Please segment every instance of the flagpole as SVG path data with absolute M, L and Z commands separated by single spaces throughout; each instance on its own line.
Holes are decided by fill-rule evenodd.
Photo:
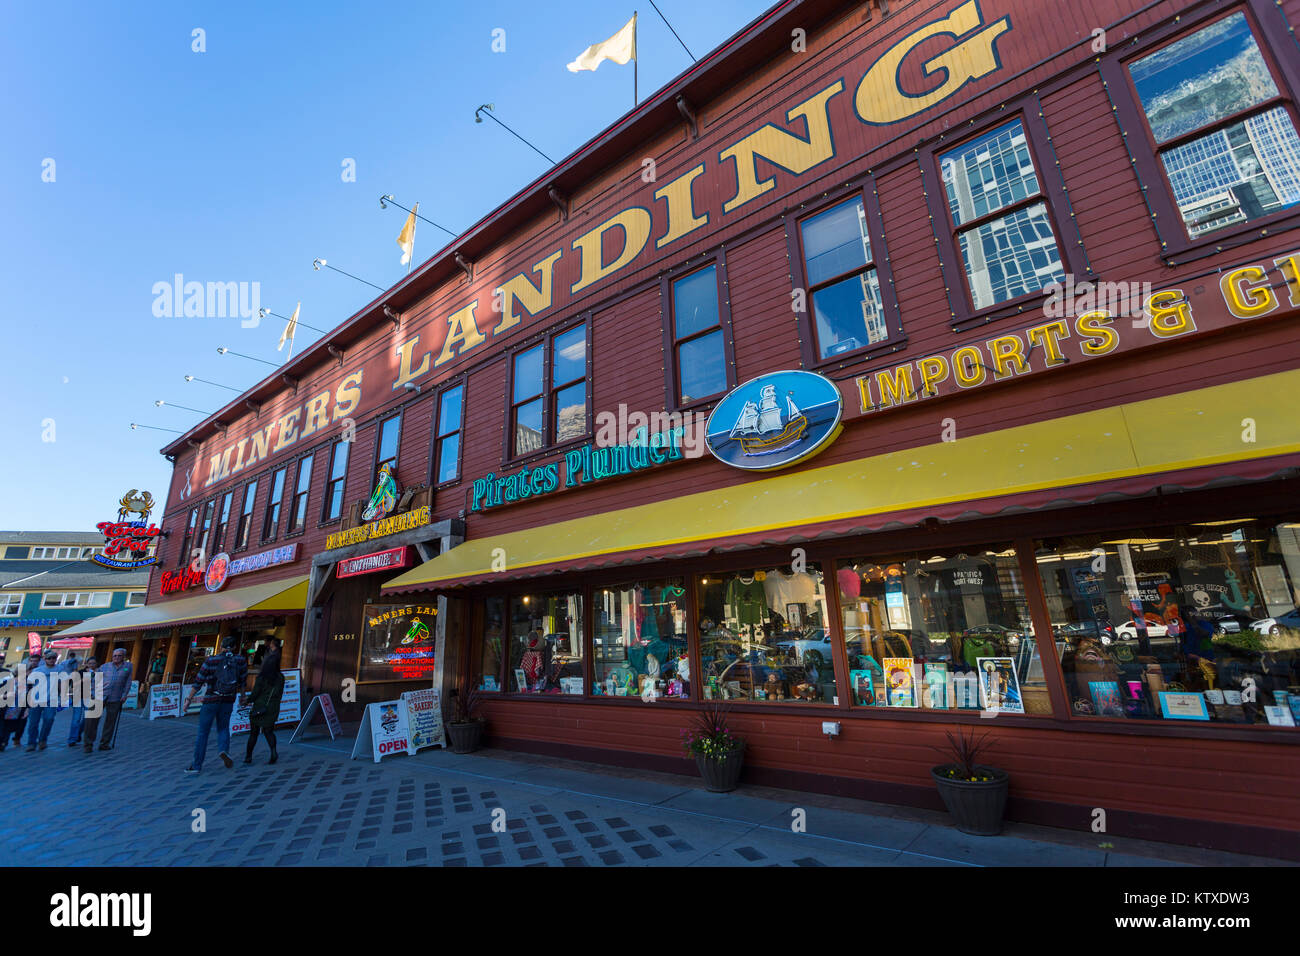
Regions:
M 416 233 L 418 226 L 418 215 L 413 213 L 412 229 L 411 240 L 411 251 L 408 260 L 408 268 L 407 273 L 409 277 L 412 270 L 414 262 L 414 245 Z M 418 201 L 414 206 L 418 210 Z
M 633 35 L 634 89 L 634 108 L 638 105 L 639 101 L 638 90 L 638 82 L 639 50 L 637 44 L 637 11 L 634 10 L 633 27 L 634 35 Z

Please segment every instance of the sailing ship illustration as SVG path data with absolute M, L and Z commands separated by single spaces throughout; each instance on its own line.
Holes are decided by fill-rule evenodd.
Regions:
M 771 454 L 790 447 L 802 440 L 808 425 L 807 418 L 794 403 L 791 391 L 785 397 L 785 416 L 784 421 L 775 385 L 770 384 L 762 386 L 758 402 L 746 401 L 736 422 L 730 433 L 730 437 L 738 441 L 745 455 L 752 456 Z

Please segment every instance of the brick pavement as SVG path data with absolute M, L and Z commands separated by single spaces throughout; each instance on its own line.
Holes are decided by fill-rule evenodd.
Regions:
M 244 736 L 233 738 L 234 769 L 226 769 L 216 757 L 214 734 L 203 773 L 186 776 L 197 719 L 147 721 L 137 712 L 127 712 L 115 751 L 89 754 L 66 746 L 67 713 L 58 715 L 47 751 L 31 754 L 11 747 L 0 756 L 0 863 L 28 865 L 134 865 L 275 866 L 316 865 L 551 866 L 938 866 L 1027 865 L 1106 866 L 1272 862 L 1225 854 L 1016 825 L 997 838 L 968 837 L 948 826 L 942 814 L 751 787 L 728 794 L 709 794 L 694 778 L 624 771 L 495 751 L 460 756 L 436 749 L 374 762 L 348 759 L 352 739 L 331 742 L 320 737 L 289 746 L 289 729 L 282 732 L 278 765 L 268 766 L 262 743 L 252 766 L 242 764 Z M 791 832 L 792 810 L 805 810 L 808 832 Z M 99 825 L 110 807 L 121 822 L 116 829 Z M 194 831 L 195 810 L 204 811 L 206 830 Z

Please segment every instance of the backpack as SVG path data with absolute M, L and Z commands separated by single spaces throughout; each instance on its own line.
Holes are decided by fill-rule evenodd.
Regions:
M 238 670 L 235 656 L 231 654 L 224 654 L 216 669 L 216 674 L 212 684 L 215 695 L 224 697 L 229 696 L 237 696 L 240 690 Z

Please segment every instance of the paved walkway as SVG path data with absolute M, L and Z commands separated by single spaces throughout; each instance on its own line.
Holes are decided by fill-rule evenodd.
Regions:
M 126 712 L 115 751 L 87 753 L 66 746 L 68 715 L 58 715 L 47 751 L 29 754 L 12 746 L 0 755 L 0 865 L 143 865 L 746 866 L 977 866 L 1010 865 L 1112 866 L 1277 864 L 1269 860 L 1020 825 L 995 838 L 966 837 L 948 824 L 944 814 L 748 786 L 730 794 L 710 794 L 694 778 L 618 770 L 492 750 L 464 756 L 436 749 L 374 762 L 348 759 L 352 740 L 330 742 L 326 736 L 291 745 L 283 731 L 278 765 L 268 767 L 263 743 L 252 766 L 242 764 L 245 736 L 232 741 L 235 769 L 225 769 L 216 755 L 214 733 L 202 775 L 183 775 L 192 751 L 196 717 L 148 722 L 137 712 Z M 792 832 L 794 809 L 806 811 L 806 832 Z M 102 826 L 103 808 L 113 809 L 121 826 Z

